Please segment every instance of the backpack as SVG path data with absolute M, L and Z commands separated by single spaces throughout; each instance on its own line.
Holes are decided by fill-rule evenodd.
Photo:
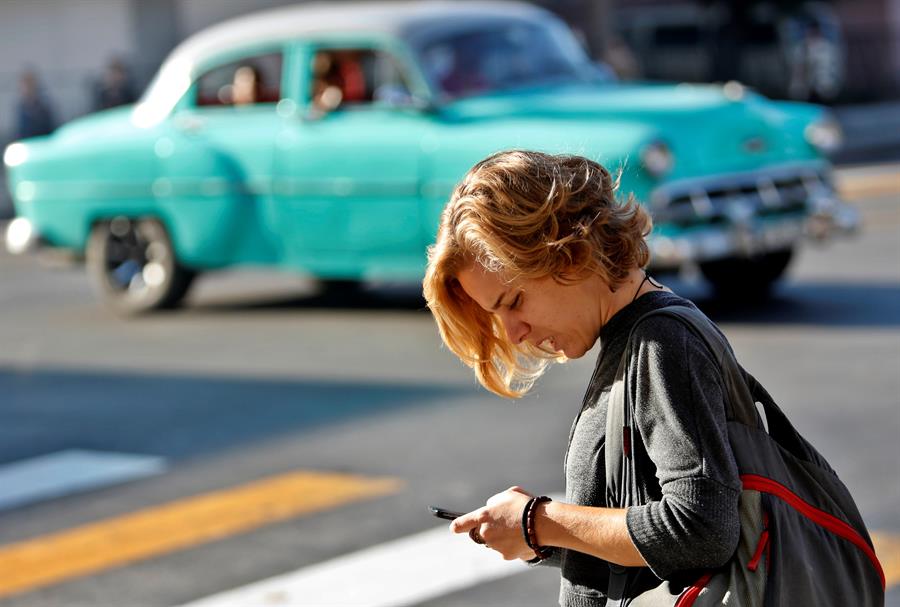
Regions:
M 737 607 L 778 606 L 830 606 L 879 607 L 884 605 L 885 577 L 864 523 L 848 490 L 822 456 L 797 431 L 759 382 L 739 365 L 725 339 L 701 312 L 684 306 L 670 306 L 644 314 L 634 326 L 651 315 L 667 315 L 680 321 L 704 341 L 719 365 L 724 382 L 727 431 L 743 487 L 739 500 L 741 534 L 736 552 L 722 568 L 704 572 L 689 585 L 657 580 L 647 568 L 627 568 L 611 564 L 607 607 L 702 607 L 719 604 Z M 639 487 L 633 449 L 641 443 L 625 383 L 634 330 L 633 326 L 609 396 L 605 450 L 607 506 L 624 507 L 647 502 Z M 760 404 L 765 414 L 765 425 L 756 405 Z M 649 576 L 653 578 L 650 590 L 644 590 Z

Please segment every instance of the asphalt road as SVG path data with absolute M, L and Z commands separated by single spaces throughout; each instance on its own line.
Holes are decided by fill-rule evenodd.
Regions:
M 425 512 L 428 503 L 466 510 L 514 483 L 539 493 L 562 492 L 562 456 L 569 427 L 590 374 L 593 356 L 551 369 L 531 396 L 515 404 L 491 397 L 477 387 L 469 371 L 440 346 L 436 330 L 415 289 L 380 286 L 351 299 L 315 295 L 311 285 L 289 275 L 230 273 L 203 279 L 183 311 L 130 320 L 116 318 L 95 303 L 82 268 L 48 268 L 34 258 L 0 258 L 0 468 L 71 449 L 152 456 L 165 463 L 164 472 L 0 510 L 0 606 L 101 605 L 177 605 L 433 529 L 439 523 Z M 767 305 L 724 306 L 711 299 L 701 283 L 675 278 L 668 284 L 696 301 L 725 330 L 741 360 L 765 384 L 802 431 L 823 452 L 849 486 L 871 530 L 887 541 L 878 546 L 892 585 L 887 605 L 900 605 L 900 474 L 900 198 L 891 192 L 858 201 L 867 225 L 860 236 L 822 248 L 811 244 L 802 251 L 787 279 Z M 173 504 L 193 508 L 190 500 L 280 478 L 300 470 L 335 476 L 275 493 L 275 501 L 298 500 L 295 509 L 276 512 L 267 506 L 257 520 L 225 524 L 247 507 L 220 510 L 221 529 L 199 533 L 204 521 L 147 523 L 141 532 L 125 525 L 136 511 L 155 521 Z M 555 605 L 556 573 L 537 570 L 462 587 L 413 602 L 431 605 Z M 332 493 L 346 477 L 391 481 L 321 507 L 303 500 Z M 23 547 L 54 553 L 71 550 L 55 570 L 45 558 L 35 575 Z M 449 557 L 434 574 L 438 577 L 461 566 Z M 401 571 L 413 564 L 398 558 L 391 566 Z M 143 554 L 127 552 L 135 544 L 148 546 Z M 76 568 L 88 554 L 103 557 Z M 263 499 L 250 490 L 240 500 Z M 290 604 L 275 595 L 269 604 Z

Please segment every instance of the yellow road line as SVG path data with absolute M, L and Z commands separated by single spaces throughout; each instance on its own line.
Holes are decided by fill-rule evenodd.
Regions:
M 876 552 L 885 574 L 886 584 L 888 589 L 900 582 L 900 535 L 883 532 L 872 533 L 872 538 Z
M 896 194 L 900 195 L 900 173 L 894 172 L 881 174 L 852 176 L 838 174 L 836 178 L 836 187 L 841 196 L 846 199 L 857 200 L 869 197 Z
M 230 536 L 272 523 L 347 503 L 392 493 L 400 489 L 402 482 L 391 478 L 369 478 L 351 475 L 308 472 L 294 472 L 233 488 L 205 494 L 2 547 L 0 553 L 0 598 Z

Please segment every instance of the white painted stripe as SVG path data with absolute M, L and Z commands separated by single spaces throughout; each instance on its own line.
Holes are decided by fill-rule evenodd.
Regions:
M 161 473 L 166 469 L 164 458 L 152 456 L 73 449 L 58 452 L 0 466 L 0 510 L 6 509 L 87 490 L 99 488 Z
M 453 534 L 446 525 L 396 540 L 328 561 L 189 603 L 184 607 L 247 607 L 326 606 L 330 605 L 380 607 L 411 605 L 478 584 L 518 574 L 528 570 L 528 566 L 519 561 L 507 562 L 495 551 L 474 545 L 466 534 Z

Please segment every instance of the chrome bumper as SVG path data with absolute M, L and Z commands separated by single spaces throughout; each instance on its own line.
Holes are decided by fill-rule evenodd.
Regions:
M 859 229 L 862 221 L 858 210 L 838 199 L 830 182 L 828 164 L 815 163 L 780 167 L 758 171 L 671 183 L 653 193 L 651 207 L 657 225 L 673 225 L 678 235 L 656 235 L 650 237 L 651 267 L 658 269 L 674 269 L 683 265 L 732 257 L 750 257 L 795 246 L 806 237 L 821 241 L 837 236 L 851 234 Z

